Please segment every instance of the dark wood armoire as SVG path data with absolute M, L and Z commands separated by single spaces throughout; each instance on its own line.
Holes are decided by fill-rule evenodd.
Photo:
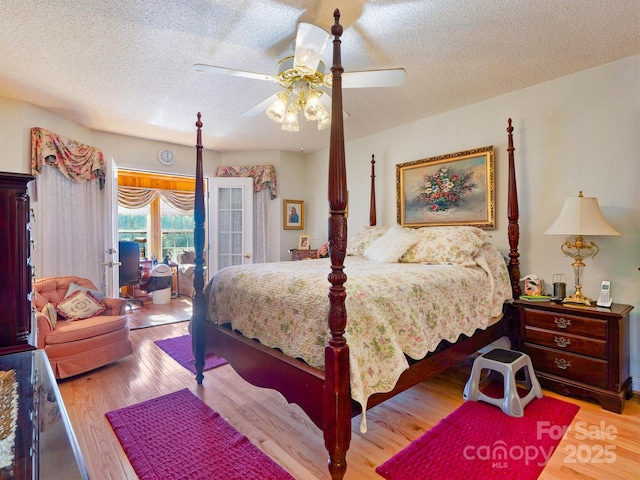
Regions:
M 32 318 L 30 297 L 32 290 L 31 286 L 32 270 L 31 266 L 30 203 L 27 187 L 28 182 L 34 178 L 30 175 L 17 173 L 0 172 L 0 257 L 5 259 L 0 263 L 5 266 L 0 275 L 0 355 L 35 348 L 35 333 Z

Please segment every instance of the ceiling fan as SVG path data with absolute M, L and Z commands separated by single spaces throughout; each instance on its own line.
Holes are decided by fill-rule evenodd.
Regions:
M 321 87 L 331 88 L 332 77 L 331 73 L 325 73 L 325 65 L 321 60 L 331 35 L 320 27 L 307 23 L 299 23 L 295 43 L 295 54 L 279 60 L 277 76 L 202 64 L 194 64 L 194 70 L 274 82 L 280 85 L 283 89 L 245 112 L 241 116 L 253 116 L 265 110 L 268 117 L 282 125 L 284 131 L 299 131 L 298 114 L 301 110 L 308 121 L 317 121 L 318 130 L 322 130 L 330 125 L 330 118 L 328 94 Z M 342 73 L 342 88 L 390 87 L 403 85 L 406 79 L 406 72 L 403 68 L 347 72 Z

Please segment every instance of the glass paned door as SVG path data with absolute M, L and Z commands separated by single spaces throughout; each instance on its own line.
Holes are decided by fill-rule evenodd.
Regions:
M 215 235 L 209 237 L 217 239 L 217 245 L 213 245 L 215 253 L 215 265 L 212 266 L 214 271 L 230 266 L 252 263 L 253 253 L 253 180 L 249 178 L 218 178 L 211 179 L 213 191 L 211 196 L 215 207 L 209 210 L 218 217 L 210 220 L 209 225 L 216 229 Z

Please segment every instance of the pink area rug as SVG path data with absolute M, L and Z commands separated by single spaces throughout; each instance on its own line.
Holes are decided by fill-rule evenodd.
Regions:
M 137 475 L 142 480 L 166 480 L 170 479 L 213 480 L 296 480 L 229 424 L 223 418 L 187 389 L 179 391 L 105 414 Z
M 548 396 L 531 401 L 525 408 L 524 417 L 516 418 L 506 415 L 498 407 L 479 401 L 468 401 L 403 450 L 377 468 L 376 472 L 387 480 L 427 480 L 448 479 L 483 480 L 491 478 L 527 480 L 537 479 L 571 423 L 580 407 Z
M 159 340 L 155 341 L 154 343 L 177 362 L 192 373 L 195 374 L 195 362 L 192 349 L 192 338 L 190 334 L 182 336 Z M 220 358 L 211 353 L 205 356 L 205 362 L 204 371 L 212 369 L 228 363 L 224 358 Z

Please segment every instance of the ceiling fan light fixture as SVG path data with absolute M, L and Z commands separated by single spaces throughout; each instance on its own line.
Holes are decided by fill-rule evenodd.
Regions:
M 299 132 L 298 114 L 298 108 L 296 104 L 292 103 L 288 109 L 284 120 L 282 124 L 282 130 L 293 132 Z
M 267 116 L 271 119 L 279 123 L 281 123 L 285 120 L 289 95 L 289 91 L 282 91 L 277 94 L 277 99 L 269 107 L 266 112 Z
M 327 113 L 319 98 L 320 96 L 319 92 L 315 91 L 310 91 L 304 109 L 305 116 L 308 121 L 312 121 L 319 120 L 323 115 Z

